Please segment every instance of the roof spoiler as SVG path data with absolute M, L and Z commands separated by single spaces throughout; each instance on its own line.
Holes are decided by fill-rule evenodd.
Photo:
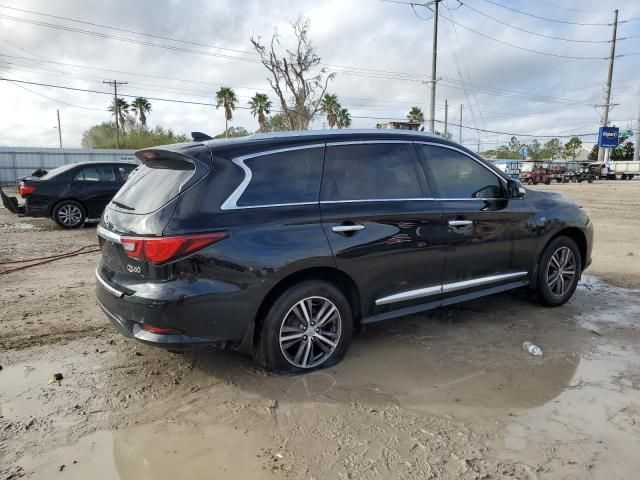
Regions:
M 204 141 L 211 140 L 214 138 L 202 132 L 191 132 L 191 135 L 194 142 L 200 142 Z

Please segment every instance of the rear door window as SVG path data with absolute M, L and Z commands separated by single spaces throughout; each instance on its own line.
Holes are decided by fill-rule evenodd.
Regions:
M 114 169 L 111 165 L 98 165 L 94 166 L 88 166 L 81 169 L 75 174 L 74 181 L 103 182 L 115 182 L 116 180 Z
M 262 155 L 244 160 L 244 164 L 251 170 L 251 180 L 237 202 L 237 206 L 241 207 L 304 203 L 312 203 L 318 200 L 322 171 L 323 157 L 323 147 L 312 147 Z
M 439 193 L 439 197 L 443 199 L 467 199 L 476 198 L 491 199 L 505 197 L 499 177 L 477 161 L 462 153 L 452 149 L 430 145 L 416 144 L 423 165 L 425 169 L 430 183 L 434 183 Z
M 423 197 L 414 161 L 410 152 L 411 145 L 404 143 L 374 143 L 372 144 L 359 144 L 328 146 L 326 151 L 325 170 L 322 191 L 322 200 L 329 201 L 374 200 L 419 198 Z

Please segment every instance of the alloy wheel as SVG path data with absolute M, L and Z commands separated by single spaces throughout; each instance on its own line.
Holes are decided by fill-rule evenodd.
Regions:
M 65 225 L 69 226 L 73 226 L 77 225 L 80 221 L 82 217 L 82 213 L 79 207 L 75 205 L 70 204 L 60 207 L 57 214 L 60 221 Z
M 279 337 L 280 349 L 287 361 L 294 366 L 307 369 L 321 365 L 332 355 L 338 345 L 342 331 L 342 321 L 340 313 L 334 303 L 326 298 L 314 296 L 300 300 L 290 309 L 284 317 L 280 328 Z
M 547 284 L 552 295 L 559 297 L 563 296 L 571 289 L 576 277 L 576 258 L 573 252 L 570 248 L 564 246 L 557 249 L 551 256 L 547 270 Z

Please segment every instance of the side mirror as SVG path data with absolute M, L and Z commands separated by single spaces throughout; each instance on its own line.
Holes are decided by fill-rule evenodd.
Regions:
M 526 195 L 526 190 L 524 186 L 520 181 L 514 179 L 510 179 L 508 183 L 509 197 L 512 198 L 522 198 Z

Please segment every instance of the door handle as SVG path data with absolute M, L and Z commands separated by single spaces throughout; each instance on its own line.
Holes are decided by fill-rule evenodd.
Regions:
M 332 231 L 336 233 L 347 233 L 359 231 L 365 228 L 365 226 L 360 224 L 344 224 L 340 225 L 336 225 L 332 227 Z
M 470 220 L 449 220 L 448 223 L 449 226 L 456 227 L 471 225 L 473 222 Z

